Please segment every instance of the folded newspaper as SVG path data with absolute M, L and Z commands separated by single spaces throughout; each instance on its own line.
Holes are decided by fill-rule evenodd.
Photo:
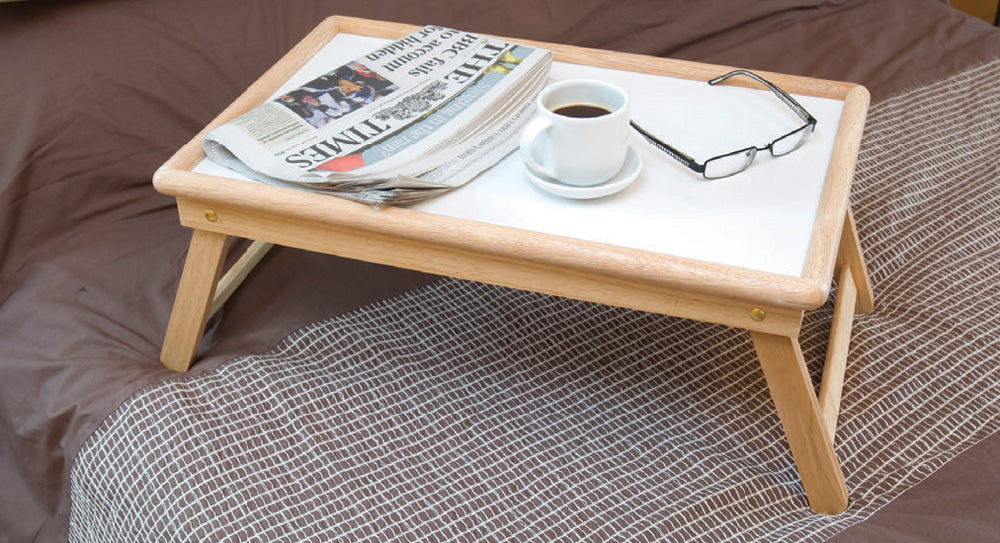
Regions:
M 548 51 L 436 26 L 428 26 L 318 77 L 299 88 L 280 95 L 241 116 L 207 133 L 203 144 L 207 157 L 258 182 L 276 185 L 304 187 L 375 205 L 402 204 L 427 198 L 462 185 L 515 149 L 521 128 L 533 115 L 533 100 L 546 81 L 552 54 Z

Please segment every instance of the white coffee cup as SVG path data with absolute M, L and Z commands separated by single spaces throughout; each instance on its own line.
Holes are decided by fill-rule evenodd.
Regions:
M 581 186 L 593 186 L 609 180 L 622 168 L 628 151 L 629 116 L 629 98 L 626 92 L 615 85 L 598 80 L 577 79 L 557 82 L 543 89 L 537 98 L 537 116 L 530 121 L 522 133 L 520 151 L 526 164 L 533 172 L 566 184 Z

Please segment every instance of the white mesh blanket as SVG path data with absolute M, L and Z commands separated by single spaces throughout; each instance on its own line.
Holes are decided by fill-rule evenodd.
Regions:
M 536 541 L 818 541 L 866 517 L 970 446 L 1000 429 L 998 350 L 1000 279 L 999 61 L 878 104 L 871 109 L 852 200 L 876 290 L 877 311 L 856 321 L 836 446 L 851 494 L 850 510 L 836 517 L 811 514 L 747 333 L 724 327 L 450 279 L 298 331 L 269 353 L 234 360 L 210 374 L 180 377 L 140 391 L 108 417 L 82 448 L 72 473 L 71 541 L 335 541 L 531 540 Z M 801 340 L 807 359 L 821 362 L 832 313 L 828 308 L 808 314 Z

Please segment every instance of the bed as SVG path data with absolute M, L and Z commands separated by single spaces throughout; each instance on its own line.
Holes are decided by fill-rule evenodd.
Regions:
M 997 371 L 1000 173 L 998 157 L 1000 30 L 935 0 L 600 1 L 426 2 L 109 1 L 47 2 L 0 3 L 0 421 L 0 539 L 14 541 L 177 540 L 580 540 L 995 541 L 1000 530 L 1000 376 Z M 746 334 L 680 320 L 504 289 L 285 248 L 275 248 L 209 322 L 197 363 L 184 375 L 163 368 L 158 359 L 191 232 L 180 226 L 172 199 L 154 191 L 152 173 L 321 20 L 333 14 L 418 24 L 861 83 L 873 98 L 851 200 L 876 290 L 876 310 L 856 323 L 838 446 L 853 501 L 847 513 L 831 517 L 809 513 Z M 805 323 L 802 349 L 821 360 L 832 312 L 830 303 Z M 567 348 L 557 330 L 578 330 L 592 350 Z M 719 431 L 726 419 L 749 421 L 742 429 Z

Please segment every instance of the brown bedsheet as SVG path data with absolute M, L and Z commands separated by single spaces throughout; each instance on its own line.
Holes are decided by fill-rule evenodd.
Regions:
M 507 2 L 417 1 L 351 2 L 341 1 L 136 1 L 26 2 L 0 5 L 0 468 L 0 535 L 10 541 L 65 539 L 68 514 L 68 475 L 77 449 L 104 417 L 135 390 L 173 375 L 156 361 L 190 233 L 178 225 L 171 199 L 156 194 L 149 182 L 153 171 L 321 19 L 333 13 L 420 24 L 432 23 L 482 32 L 853 81 L 867 85 L 875 101 L 1000 55 L 1000 31 L 933 0 L 840 1 L 772 0 L 752 3 L 732 1 L 511 1 Z M 431 276 L 280 248 L 268 257 L 237 294 L 210 323 L 201 358 L 191 371 L 207 371 L 238 355 L 263 351 L 300 326 L 430 282 Z M 1000 437 L 994 436 L 959 457 L 868 520 L 836 536 L 837 541 L 995 541 L 1000 511 Z

